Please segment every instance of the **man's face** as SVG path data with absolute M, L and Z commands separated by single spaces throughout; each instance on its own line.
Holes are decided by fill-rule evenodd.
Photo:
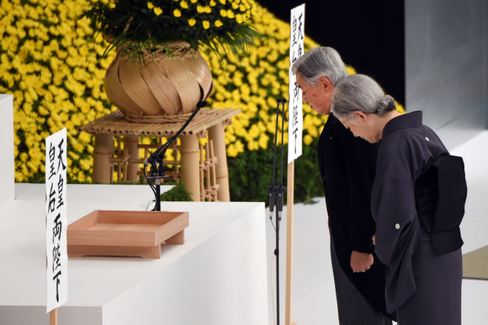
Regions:
M 315 88 L 310 85 L 304 81 L 300 73 L 296 73 L 297 85 L 301 88 L 303 101 L 309 104 L 313 110 L 317 111 L 320 114 L 327 115 L 330 113 L 332 101 L 333 85 L 326 77 L 322 77 Z

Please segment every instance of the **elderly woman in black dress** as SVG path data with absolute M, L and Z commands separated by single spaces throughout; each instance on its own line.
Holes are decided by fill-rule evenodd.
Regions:
M 449 153 L 438 136 L 429 128 L 422 124 L 422 112 L 418 111 L 402 115 L 397 112 L 393 98 L 385 94 L 379 85 L 372 79 L 363 75 L 351 75 L 342 80 L 334 90 L 332 112 L 356 137 L 360 137 L 372 143 L 381 142 L 377 158 L 376 176 L 374 180 L 371 203 L 373 216 L 376 222 L 375 243 L 375 252 L 380 261 L 386 265 L 386 283 L 385 294 L 388 313 L 396 311 L 399 325 L 461 325 L 461 292 L 462 270 L 461 240 L 459 235 L 452 251 L 439 253 L 434 248 L 429 234 L 419 219 L 416 206 L 414 186 L 428 162 Z

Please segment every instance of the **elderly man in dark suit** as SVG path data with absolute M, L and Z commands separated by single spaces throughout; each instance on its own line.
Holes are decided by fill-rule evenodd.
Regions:
M 331 241 L 331 253 L 340 325 L 365 324 L 377 325 L 391 324 L 391 315 L 386 312 L 384 292 L 385 282 L 385 267 L 375 258 L 372 240 L 375 230 L 375 223 L 371 214 L 371 190 L 375 174 L 377 146 L 355 137 L 340 122 L 331 112 L 332 96 L 335 85 L 348 75 L 338 52 L 329 47 L 319 47 L 311 50 L 298 59 L 292 66 L 292 72 L 296 74 L 297 82 L 303 93 L 303 101 L 320 114 L 329 115 L 320 137 L 318 149 L 318 161 L 323 183 L 326 201 Z

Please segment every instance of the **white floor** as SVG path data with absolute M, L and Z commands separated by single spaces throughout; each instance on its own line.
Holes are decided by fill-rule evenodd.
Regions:
M 316 198 L 317 203 L 312 205 L 294 204 L 293 276 L 291 321 L 301 325 L 333 325 L 338 324 L 334 286 L 330 261 L 329 240 L 325 202 L 324 198 Z M 450 154 L 462 156 L 465 162 L 468 186 L 468 197 L 466 205 L 466 213 L 461 227 L 464 241 L 463 254 L 488 245 L 488 161 L 488 131 L 484 131 L 464 144 L 452 150 Z M 463 324 L 472 325 L 487 324 L 486 308 L 488 307 L 488 281 L 468 280 L 463 280 Z M 269 221 L 267 231 L 268 245 L 269 281 L 273 287 L 269 289 L 273 295 L 270 314 L 270 324 L 276 324 L 276 289 L 275 262 L 273 253 L 275 245 L 275 232 Z M 286 242 L 286 212 L 281 223 L 280 238 L 280 325 L 285 323 L 284 315 L 286 254 L 285 250 Z

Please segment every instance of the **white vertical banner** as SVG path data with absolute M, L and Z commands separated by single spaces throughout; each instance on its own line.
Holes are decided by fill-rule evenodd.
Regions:
M 46 190 L 46 229 L 47 295 L 47 313 L 67 302 L 68 284 L 67 265 L 68 261 L 66 231 L 68 226 L 67 215 L 66 197 L 67 153 L 67 143 L 66 128 L 45 139 L 46 149 L 46 161 L 45 168 Z
M 289 110 L 288 125 L 288 163 L 292 162 L 302 154 L 303 117 L 302 108 L 302 92 L 296 82 L 296 76 L 292 73 L 291 68 L 293 64 L 300 56 L 304 54 L 305 22 L 305 3 L 291 10 L 290 31 L 290 47 L 289 56 L 290 60 L 289 79 L 289 101 L 288 106 Z

